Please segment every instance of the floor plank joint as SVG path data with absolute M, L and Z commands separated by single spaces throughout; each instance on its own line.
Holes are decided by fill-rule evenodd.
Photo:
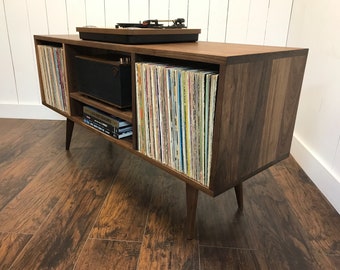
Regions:
M 72 146 L 65 152 L 65 121 L 0 119 L 0 269 L 152 269 L 340 269 L 340 217 L 291 156 L 242 184 L 243 204 L 239 204 L 243 210 L 239 212 L 233 188 L 214 199 L 205 194 L 198 194 L 195 237 L 187 241 L 185 232 L 186 198 L 186 187 L 184 183 L 146 162 L 78 125 L 74 127 Z

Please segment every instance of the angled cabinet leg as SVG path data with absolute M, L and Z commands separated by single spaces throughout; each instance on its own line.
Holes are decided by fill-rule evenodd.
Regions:
M 72 137 L 74 125 L 74 122 L 71 120 L 67 118 L 66 125 L 66 150 L 69 150 L 70 145 Z
M 235 192 L 238 205 L 238 206 L 240 210 L 243 210 L 243 185 L 242 183 L 234 187 Z
M 193 187 L 188 184 L 186 184 L 186 193 L 187 213 L 187 218 L 186 222 L 187 236 L 188 239 L 193 239 L 195 234 L 196 213 L 198 197 L 198 189 L 193 188 Z

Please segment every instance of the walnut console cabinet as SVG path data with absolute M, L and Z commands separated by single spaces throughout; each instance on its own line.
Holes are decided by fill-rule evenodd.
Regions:
M 194 236 L 198 191 L 204 192 L 211 196 L 216 196 L 231 188 L 235 189 L 238 205 L 242 209 L 242 182 L 279 161 L 289 156 L 299 99 L 308 51 L 307 49 L 280 47 L 203 42 L 133 45 L 117 44 L 82 40 L 76 35 L 36 35 L 34 37 L 42 100 L 44 105 L 66 117 L 66 149 L 69 150 L 74 123 L 79 124 L 91 130 L 180 179 L 186 182 L 188 239 Z M 194 69 L 208 68 L 218 73 L 218 80 L 215 103 L 212 141 L 211 162 L 208 184 L 203 184 L 190 176 L 141 152 L 139 148 L 136 83 L 136 62 L 151 62 L 190 67 Z M 123 109 L 90 97 L 79 91 L 79 80 L 77 62 L 79 56 L 85 58 L 100 58 L 102 62 L 113 58 L 127 61 L 131 67 L 131 106 Z M 132 124 L 133 136 L 121 139 L 117 139 L 99 131 L 83 121 L 83 106 L 89 106 L 120 118 Z

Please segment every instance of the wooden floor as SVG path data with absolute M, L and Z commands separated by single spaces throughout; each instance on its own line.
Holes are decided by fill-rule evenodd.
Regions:
M 65 152 L 65 121 L 18 120 L 0 119 L 0 269 L 177 269 L 340 269 L 340 217 L 324 198 L 292 158 L 285 160 L 244 183 L 244 211 L 239 213 L 233 189 L 215 198 L 199 193 L 196 240 L 187 241 L 183 230 L 185 215 L 185 187 L 184 183 L 76 124 L 70 150 Z

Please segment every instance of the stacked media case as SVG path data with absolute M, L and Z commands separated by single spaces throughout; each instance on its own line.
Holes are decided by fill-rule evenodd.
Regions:
M 132 136 L 132 127 L 131 123 L 119 118 L 89 106 L 83 106 L 83 122 L 102 132 L 117 139 L 120 139 Z
M 158 63 L 136 62 L 136 89 L 137 115 L 138 143 L 140 152 L 189 176 L 204 185 L 209 186 L 212 149 L 213 126 L 214 122 L 218 75 L 215 71 L 191 69 L 186 67 L 166 65 Z

